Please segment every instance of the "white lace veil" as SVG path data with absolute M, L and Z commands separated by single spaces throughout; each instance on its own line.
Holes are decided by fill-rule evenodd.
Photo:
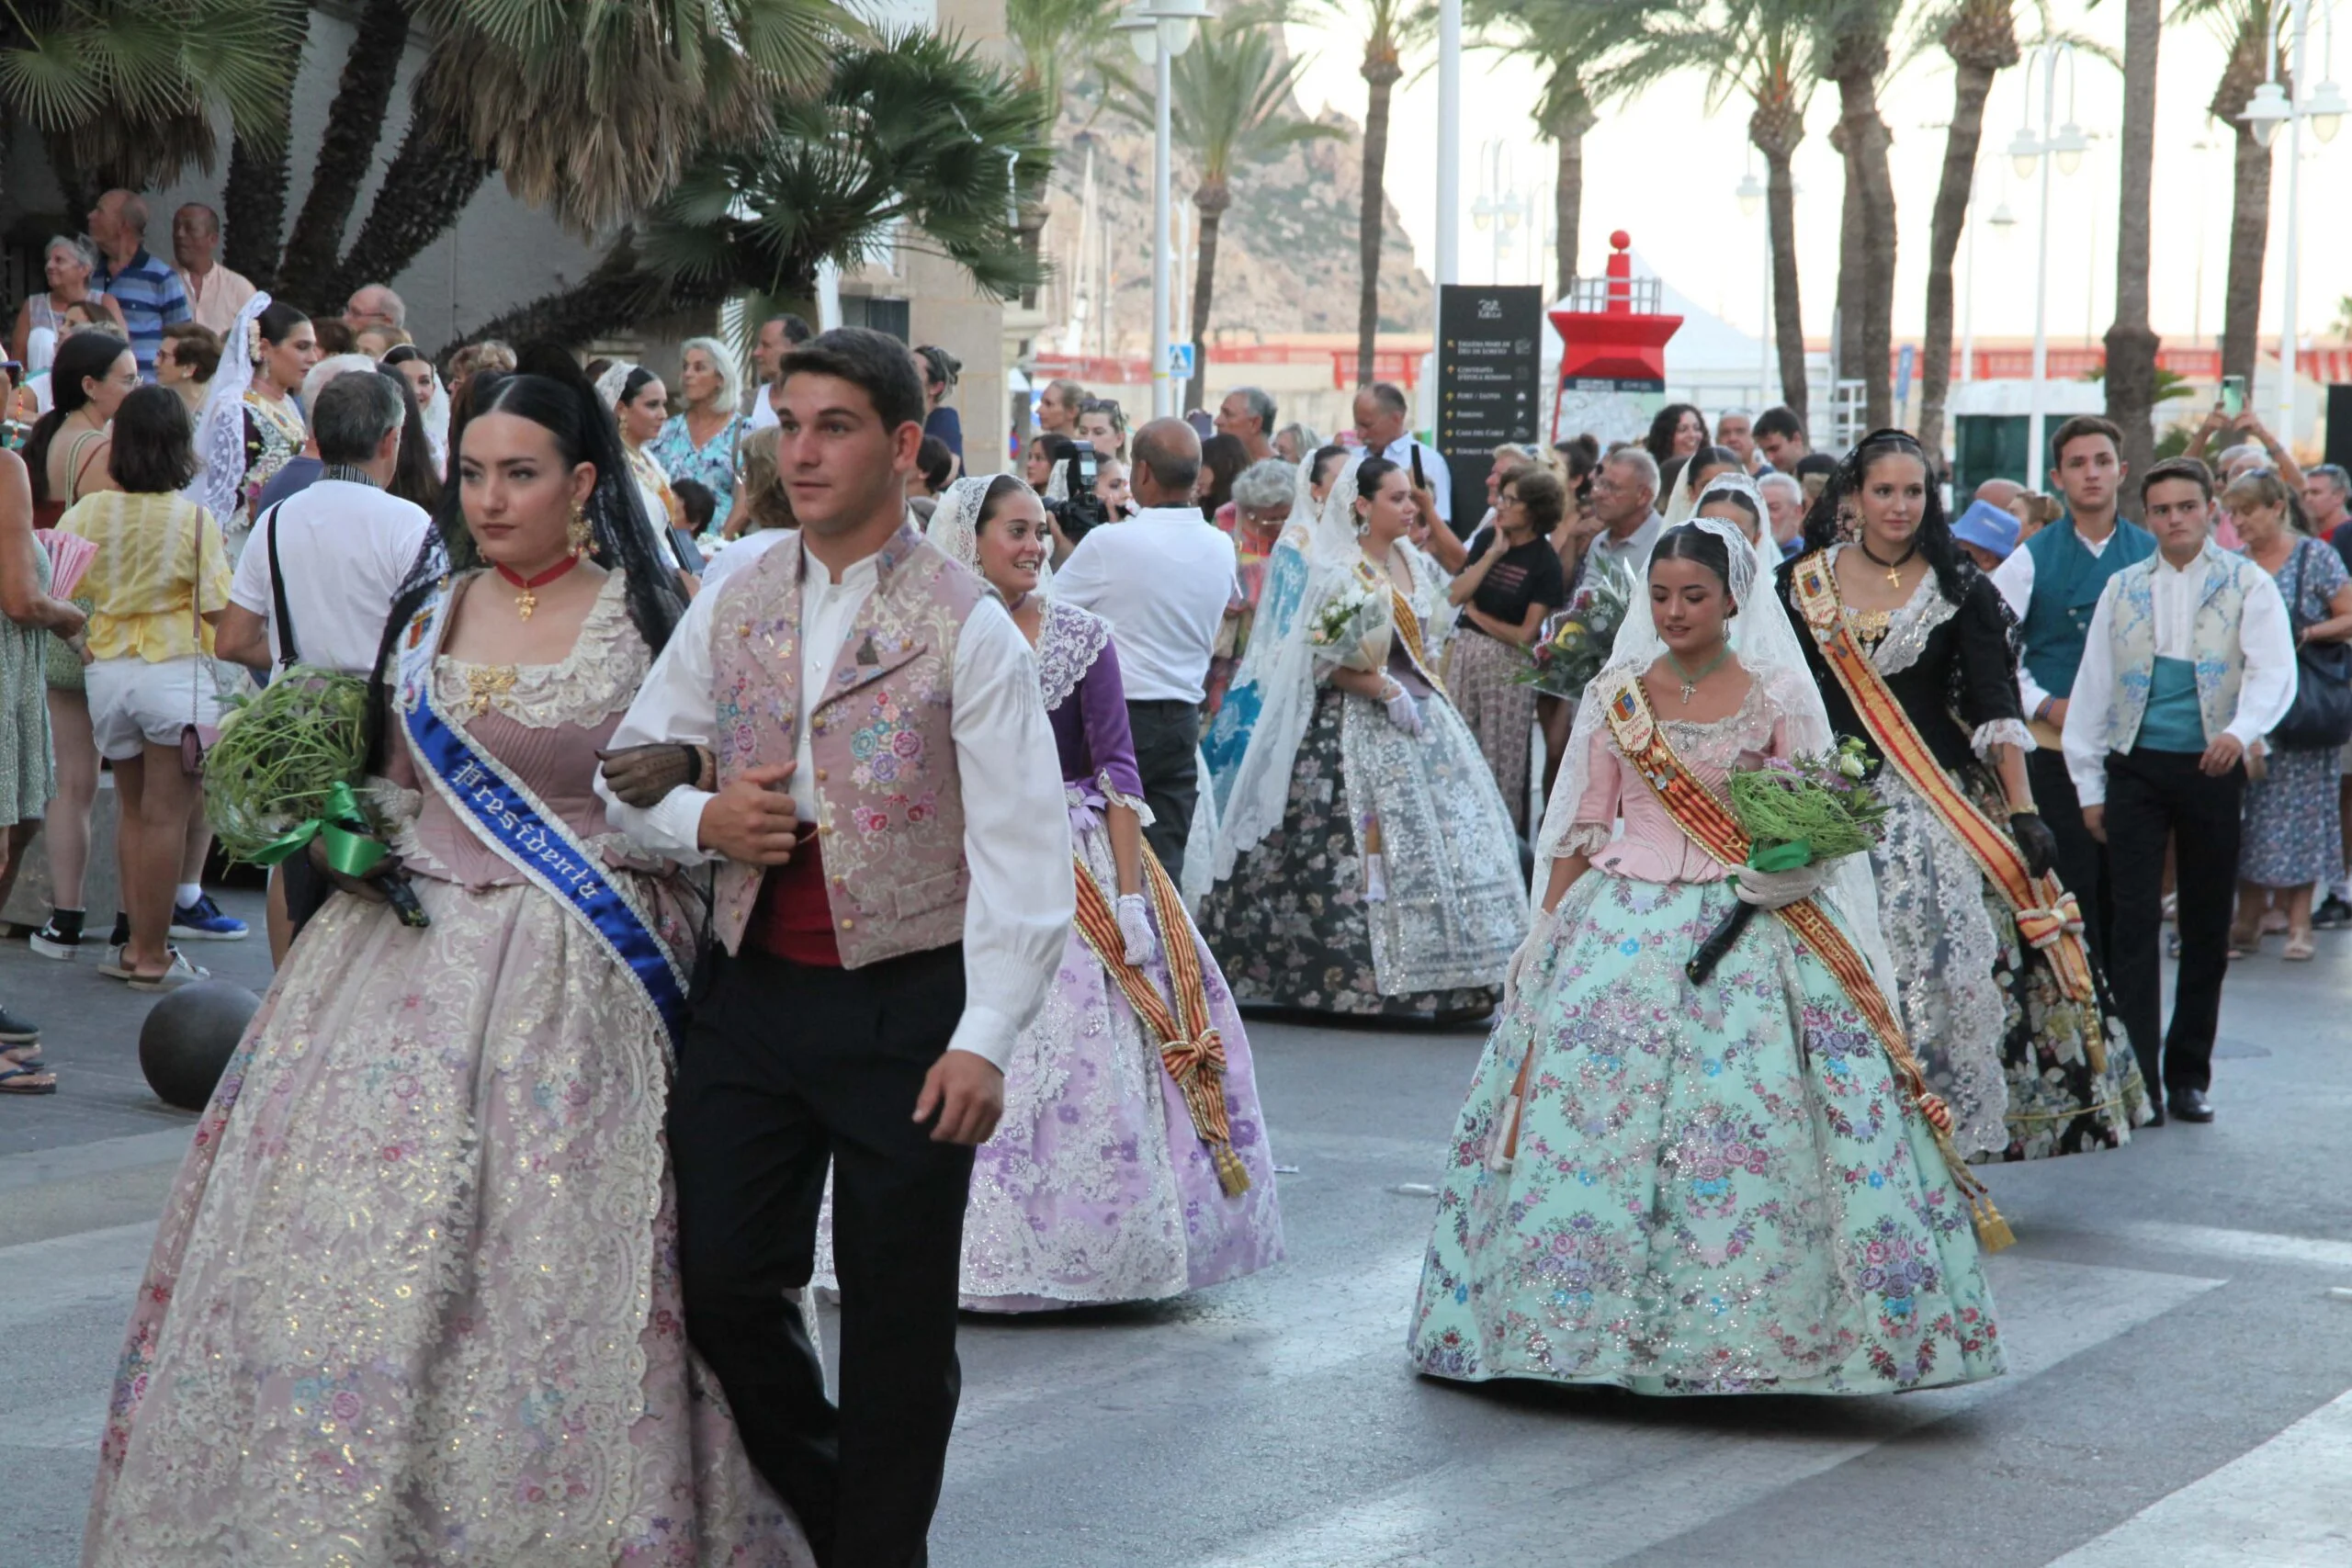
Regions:
M 616 413 L 628 378 L 638 367 L 633 362 L 615 361 L 594 382 L 595 393 L 607 411 Z
M 1000 479 L 1010 479 L 1026 491 L 1029 487 L 1015 476 L 1002 474 L 959 478 L 939 498 L 925 530 L 929 542 L 954 559 L 978 572 L 980 569 L 977 554 L 977 530 L 988 494 Z M 1041 598 L 1049 594 L 1052 572 L 1049 562 L 1040 564 L 1037 593 Z
M 1237 859 L 1281 825 L 1285 811 L 1293 766 L 1317 700 L 1315 658 L 1308 633 L 1324 604 L 1348 581 L 1361 554 L 1353 524 L 1353 503 L 1363 453 L 1343 464 L 1318 508 L 1311 494 L 1313 454 L 1300 463 L 1292 514 L 1271 556 L 1263 597 L 1227 702 L 1246 689 L 1254 691 L 1260 705 L 1244 750 L 1229 779 L 1216 782 L 1220 820 L 1213 874 L 1219 881 L 1230 874 Z
M 1757 538 L 1750 544 L 1757 556 L 1761 578 L 1770 579 L 1777 570 L 1782 558 L 1779 546 L 1771 536 L 1769 509 L 1755 480 L 1744 473 L 1734 471 L 1719 475 L 1710 480 L 1693 502 L 1691 509 L 1693 514 L 1705 506 L 1709 500 L 1720 494 L 1743 495 L 1753 507 L 1758 522 Z
M 233 525 L 245 472 L 244 397 L 253 383 L 254 367 L 252 347 L 254 324 L 273 301 L 266 291 L 256 291 L 241 310 L 224 340 L 224 348 L 194 425 L 194 448 L 200 463 L 198 473 L 181 493 L 210 512 L 225 531 Z
M 1691 525 L 1714 535 L 1724 543 L 1729 561 L 1735 653 L 1785 723 L 1789 746 L 1796 753 L 1825 753 L 1838 743 L 1817 686 L 1804 660 L 1792 624 L 1755 548 L 1735 524 L 1719 519 L 1695 519 Z M 1626 682 L 1637 679 L 1667 652 L 1651 615 L 1641 613 L 1647 601 L 1648 561 L 1645 561 L 1634 608 L 1623 620 L 1609 660 L 1585 692 L 1536 842 L 1534 891 L 1541 898 L 1589 784 L 1592 746 L 1614 744 L 1602 735 L 1608 701 Z M 1832 861 L 1825 890 L 1888 998 L 1897 996 L 1893 963 L 1880 928 L 1875 886 L 1866 853 Z M 1628 788 L 1648 787 L 1629 776 Z M 1661 547 L 1672 531 L 1660 531 Z

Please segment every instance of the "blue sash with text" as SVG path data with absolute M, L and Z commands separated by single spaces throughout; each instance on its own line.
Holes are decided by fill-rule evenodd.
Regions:
M 445 594 L 422 609 L 405 635 L 400 666 L 402 720 L 414 758 L 446 801 L 493 851 L 556 900 L 602 942 L 633 977 L 675 1043 L 684 1010 L 684 977 L 632 896 L 605 872 L 602 860 L 499 761 L 478 750 L 461 728 L 446 721 L 434 707 L 430 674 L 437 651 L 439 613 Z

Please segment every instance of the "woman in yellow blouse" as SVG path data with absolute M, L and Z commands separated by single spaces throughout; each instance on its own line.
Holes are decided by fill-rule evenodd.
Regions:
M 101 754 L 113 764 L 121 807 L 119 832 L 130 940 L 111 972 L 139 989 L 163 989 L 201 976 L 167 941 L 190 817 L 203 810 L 201 785 L 182 765 L 182 734 L 190 724 L 209 730 L 220 721 L 220 704 L 211 669 L 214 623 L 227 604 L 232 574 L 220 524 L 209 512 L 177 493 L 198 472 L 188 418 L 179 398 L 167 388 L 148 387 L 126 396 L 116 413 L 107 468 L 120 490 L 86 496 L 67 512 L 57 526 L 99 546 L 81 586 L 93 604 L 85 633 L 92 661 L 85 671 L 91 724 Z

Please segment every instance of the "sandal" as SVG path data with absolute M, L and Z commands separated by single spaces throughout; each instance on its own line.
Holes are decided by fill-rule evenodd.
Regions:
M 2258 930 L 2250 931 L 2233 925 L 2227 937 L 2227 957 L 2234 960 L 2258 954 L 2261 947 L 2261 935 Z
M 57 1088 L 55 1074 L 42 1070 L 39 1071 L 11 1063 L 0 1066 L 0 1094 L 28 1095 L 55 1094 Z
M 46 1062 L 40 1057 L 39 1044 L 23 1044 L 0 1048 L 0 1066 L 16 1066 L 37 1074 L 48 1070 Z
M 2284 947 L 2283 957 L 2290 961 L 2309 961 L 2315 957 L 2315 941 L 2310 932 L 2296 933 L 2290 932 Z
M 165 970 L 154 975 L 145 975 L 127 971 L 124 977 L 130 989 L 145 992 L 154 992 L 174 989 L 183 985 L 209 977 L 209 970 L 194 964 L 175 945 L 166 948 L 170 962 Z

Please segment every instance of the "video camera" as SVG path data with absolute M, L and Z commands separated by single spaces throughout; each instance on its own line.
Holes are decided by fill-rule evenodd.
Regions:
M 1081 444 L 1077 450 L 1062 459 L 1067 499 L 1045 502 L 1070 545 L 1074 547 L 1090 530 L 1110 520 L 1107 508 L 1094 491 L 1099 458 L 1092 446 Z

